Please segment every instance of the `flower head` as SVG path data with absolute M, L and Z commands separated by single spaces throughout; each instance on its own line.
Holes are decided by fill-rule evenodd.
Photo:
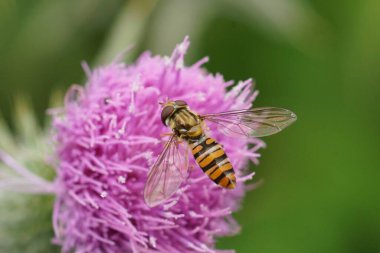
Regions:
M 67 93 L 63 112 L 54 116 L 54 127 L 56 131 L 57 153 L 59 160 L 57 181 L 60 188 L 55 207 L 54 224 L 58 243 L 62 244 L 64 252 L 156 252 L 215 252 L 215 237 L 235 234 L 239 228 L 230 214 L 239 207 L 239 203 L 245 192 L 243 170 L 249 158 L 255 162 L 258 155 L 254 152 L 264 144 L 256 139 L 247 140 L 227 137 L 211 126 L 210 134 L 224 146 L 239 178 L 236 189 L 228 190 L 218 187 L 200 170 L 191 158 L 191 163 L 194 167 L 188 179 L 175 194 L 163 204 L 150 209 L 144 202 L 143 191 L 149 169 L 163 148 L 161 134 L 169 131 L 161 122 L 159 102 L 167 98 L 184 100 L 198 113 L 216 112 L 238 109 L 249 108 L 256 94 L 251 92 L 251 79 L 238 84 L 227 93 L 226 88 L 233 82 L 225 82 L 222 76 L 209 74 L 200 66 L 207 61 L 206 57 L 188 68 L 184 64 L 184 57 L 190 42 L 186 39 L 176 47 L 170 57 L 153 56 L 147 52 L 141 55 L 135 64 L 114 63 L 88 72 L 88 83 L 83 87 L 75 86 Z

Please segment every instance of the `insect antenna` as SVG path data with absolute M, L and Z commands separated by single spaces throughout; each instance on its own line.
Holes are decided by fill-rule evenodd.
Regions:
M 165 101 L 159 101 L 158 103 L 162 106 L 168 103 L 170 100 L 167 96 L 164 100 Z

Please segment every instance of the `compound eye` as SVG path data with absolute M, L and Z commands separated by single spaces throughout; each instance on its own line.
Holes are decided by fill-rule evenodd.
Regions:
M 176 100 L 175 103 L 177 106 L 187 106 L 187 103 L 185 101 L 181 100 Z
M 163 124 L 166 125 L 166 119 L 172 115 L 174 111 L 175 110 L 173 106 L 167 106 L 163 108 L 161 115 L 161 119 Z

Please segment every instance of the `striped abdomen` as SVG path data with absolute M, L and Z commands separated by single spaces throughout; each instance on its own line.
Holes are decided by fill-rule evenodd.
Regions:
M 206 174 L 217 184 L 225 188 L 235 188 L 236 180 L 235 173 L 231 164 L 221 145 L 217 143 L 215 139 L 206 137 L 197 142 L 189 144 L 192 149 L 192 153 L 197 163 Z

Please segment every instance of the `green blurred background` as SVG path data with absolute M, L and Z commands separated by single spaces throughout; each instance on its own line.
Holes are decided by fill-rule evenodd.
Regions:
M 219 239 L 219 248 L 235 248 L 237 252 L 280 253 L 380 253 L 380 204 L 378 195 L 380 191 L 379 149 L 380 110 L 378 105 L 380 97 L 380 2 L 375 0 L 357 1 L 277 0 L 191 0 L 140 1 L 62 0 L 58 1 L 42 0 L 1 0 L 0 8 L 0 113 L 11 128 L 15 129 L 13 114 L 16 99 L 21 96 L 31 103 L 41 126 L 46 120 L 46 111 L 53 91 L 64 91 L 73 83 L 83 83 L 85 76 L 80 64 L 84 59 L 92 66 L 109 62 L 119 52 L 134 42 L 136 48 L 127 58 L 132 61 L 140 52 L 149 49 L 158 54 L 169 54 L 175 44 L 181 41 L 186 34 L 190 35 L 192 43 L 187 59 L 189 64 L 206 55 L 212 60 L 205 66 L 209 71 L 223 73 L 226 79 L 240 80 L 254 77 L 260 94 L 254 106 L 277 106 L 291 109 L 298 114 L 298 122 L 282 133 L 265 139 L 269 147 L 262 152 L 261 165 L 252 169 L 257 172 L 256 181 L 263 180 L 264 184 L 246 196 L 241 211 L 235 215 L 243 229 L 237 237 Z M 11 252 L 43 252 L 42 248 L 33 251 L 20 237 L 19 242 L 24 247 Z M 27 231 L 28 223 L 17 224 Z M 47 231 L 33 234 L 39 237 Z M 44 252 L 53 252 L 52 247 Z

